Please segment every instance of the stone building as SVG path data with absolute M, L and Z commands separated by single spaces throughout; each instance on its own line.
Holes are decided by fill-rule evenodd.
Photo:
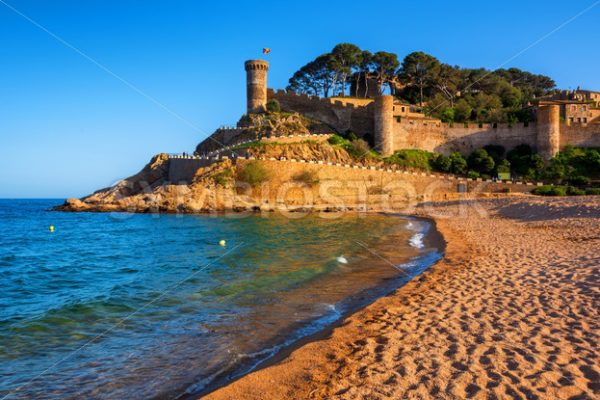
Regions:
M 326 123 L 338 132 L 352 131 L 372 144 L 376 150 L 386 156 L 400 149 L 419 149 L 447 154 L 456 151 L 467 154 L 478 148 L 491 144 L 501 145 L 508 150 L 525 143 L 536 149 L 547 160 L 567 145 L 586 147 L 600 147 L 600 111 L 595 100 L 600 93 L 589 91 L 564 92 L 565 99 L 545 98 L 534 106 L 537 116 L 536 121 L 531 123 L 503 124 L 463 123 L 449 124 L 422 114 L 412 105 L 400 102 L 392 96 L 377 95 L 373 98 L 342 97 L 322 98 L 278 90 L 267 89 L 267 73 L 270 65 L 264 60 L 250 60 L 245 63 L 247 75 L 247 113 L 264 112 L 268 99 L 278 100 L 283 111 L 296 112 Z

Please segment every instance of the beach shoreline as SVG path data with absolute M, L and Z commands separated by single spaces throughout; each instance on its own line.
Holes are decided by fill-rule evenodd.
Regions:
M 556 199 L 523 197 L 519 198 L 457 201 L 421 204 L 412 215 L 433 218 L 447 245 L 444 257 L 405 285 L 340 321 L 333 328 L 295 346 L 272 362 L 202 397 L 207 399 L 378 398 L 486 398 L 490 397 L 537 398 L 593 398 L 599 391 L 597 341 L 599 296 L 593 285 L 597 278 L 600 258 L 591 250 L 600 244 L 600 201 L 599 197 Z
M 412 259 L 409 264 L 418 265 L 416 275 L 409 278 L 401 273 L 394 279 L 386 278 L 378 286 L 353 295 L 354 300 L 347 299 L 344 309 L 333 322 L 327 323 L 314 333 L 292 340 L 290 344 L 285 344 L 262 360 L 251 360 L 231 370 L 223 371 L 216 376 L 204 387 L 197 391 L 182 394 L 178 392 L 176 398 L 182 400 L 193 399 L 207 395 L 251 373 L 279 363 L 296 350 L 307 344 L 326 337 L 347 318 L 381 298 L 389 295 L 431 267 L 442 258 L 445 248 L 445 242 L 440 232 L 436 228 L 434 220 L 429 217 L 400 214 L 385 214 L 389 216 L 398 218 L 401 222 L 407 220 L 411 223 L 415 223 L 420 227 L 414 230 L 414 235 L 422 235 L 422 254 Z M 379 212 L 369 212 L 365 217 L 383 214 Z M 364 299 L 359 301 L 358 297 Z

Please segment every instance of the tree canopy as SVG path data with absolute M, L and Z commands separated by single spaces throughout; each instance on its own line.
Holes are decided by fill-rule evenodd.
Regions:
M 296 71 L 290 79 L 287 89 L 295 92 L 324 97 L 349 95 L 349 85 L 354 82 L 357 89 L 355 95 L 365 97 L 369 91 L 366 85 L 376 82 L 380 93 L 387 91 L 401 100 L 421 107 L 426 114 L 439 118 L 446 122 L 464 122 L 468 121 L 489 122 L 525 122 L 531 120 L 531 113 L 524 106 L 533 100 L 551 92 L 556 86 L 554 81 L 549 77 L 521 70 L 517 68 L 500 69 L 493 71 L 482 68 L 463 68 L 444 63 L 433 56 L 420 51 L 407 54 L 401 62 L 396 54 L 384 51 L 370 52 L 350 43 L 339 43 L 330 52 L 319 56 Z M 364 86 L 359 88 L 359 81 L 364 82 Z

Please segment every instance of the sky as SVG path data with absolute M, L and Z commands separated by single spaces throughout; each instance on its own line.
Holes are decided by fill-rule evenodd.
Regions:
M 156 153 L 192 152 L 196 145 L 221 125 L 234 125 L 245 110 L 245 73 L 242 65 L 245 59 L 262 58 L 261 48 L 270 47 L 269 87 L 284 88 L 295 70 L 339 43 L 348 41 L 373 52 L 381 50 L 397 53 L 400 59 L 414 51 L 425 51 L 448 64 L 493 69 L 515 67 L 552 77 L 560 88 L 584 88 L 600 90 L 598 27 L 600 20 L 600 0 L 554 1 L 373 1 L 283 1 L 85 0 L 0 0 L 0 154 L 4 163 L 0 169 L 0 198 L 57 198 L 80 197 L 138 172 Z

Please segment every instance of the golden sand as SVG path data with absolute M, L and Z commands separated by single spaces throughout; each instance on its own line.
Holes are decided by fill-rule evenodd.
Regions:
M 206 399 L 385 399 L 474 398 L 567 399 L 600 398 L 600 377 L 598 340 L 600 321 L 600 197 L 553 199 L 525 197 L 482 200 L 475 202 L 447 202 L 419 207 L 416 213 L 434 218 L 447 243 L 445 258 L 405 286 L 346 319 L 326 337 L 300 347 L 279 363 L 256 371 L 208 395 Z

